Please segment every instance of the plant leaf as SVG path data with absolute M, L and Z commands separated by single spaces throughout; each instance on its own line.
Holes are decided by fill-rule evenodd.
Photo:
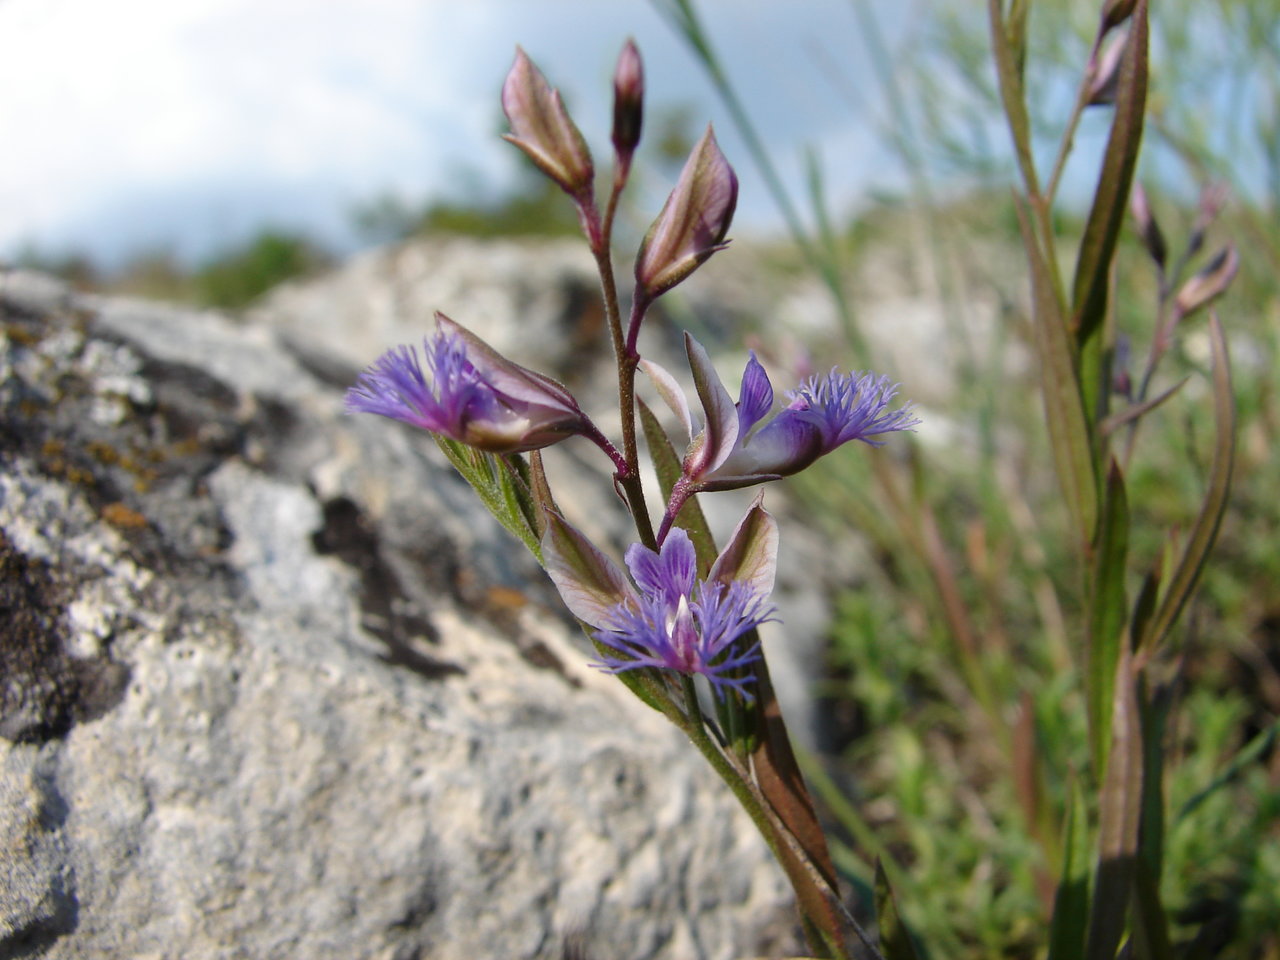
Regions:
M 1196 586 L 1218 533 L 1225 510 L 1233 473 L 1236 425 L 1229 356 L 1222 326 L 1216 315 L 1210 314 L 1209 329 L 1212 351 L 1213 388 L 1216 438 L 1208 488 L 1198 516 L 1189 534 L 1181 556 L 1150 625 L 1141 642 L 1142 649 L 1157 649 L 1175 624 Z
M 1142 802 L 1143 772 L 1142 732 L 1133 667 L 1133 657 L 1128 644 L 1122 644 L 1116 675 L 1111 747 L 1105 775 L 1098 797 L 1099 812 L 1098 860 L 1090 913 L 1085 954 L 1091 960 L 1110 960 L 1115 957 L 1123 934 L 1137 865 Z
M 1107 765 L 1116 671 L 1127 618 L 1127 608 L 1125 586 L 1129 516 L 1123 474 L 1113 458 L 1108 473 L 1104 504 L 1092 566 L 1086 668 L 1086 692 L 1093 767 L 1098 778 L 1102 779 Z
M 886 960 L 919 960 L 911 934 L 899 914 L 894 895 L 887 876 L 877 857 L 875 872 L 875 898 L 877 922 L 879 930 L 880 950 Z
M 1047 262 L 1031 227 L 1022 203 L 1017 203 L 1017 213 L 1031 272 L 1034 324 L 1042 381 L 1041 388 L 1057 475 L 1083 544 L 1092 544 L 1097 519 L 1098 503 L 1097 479 L 1083 400 L 1074 364 L 1072 345 L 1053 286 Z
M 1063 859 L 1055 898 L 1050 930 L 1048 960 L 1083 960 L 1089 905 L 1089 839 L 1087 807 L 1079 781 L 1073 778 L 1062 841 Z
M 437 443 L 458 472 L 474 489 L 485 507 L 506 529 L 520 539 L 540 563 L 542 558 L 539 536 L 534 519 L 533 497 L 527 487 L 519 490 L 517 477 L 519 473 L 501 466 L 496 456 L 434 433 Z
M 1120 68 L 1112 126 L 1091 208 L 1078 256 L 1072 294 L 1072 324 L 1080 348 L 1100 331 L 1106 311 L 1110 282 L 1110 272 L 1118 236 L 1128 208 L 1128 196 L 1141 144 L 1145 111 L 1148 73 L 1148 21 L 1147 0 L 1139 0 L 1133 12 L 1127 41 Z
M 751 755 L 752 765 L 758 787 L 785 830 L 790 834 L 818 876 L 813 878 L 783 837 L 777 846 L 785 855 L 780 858 L 801 902 L 802 909 L 828 940 L 844 950 L 843 926 L 837 903 L 833 901 L 839 888 L 835 869 L 812 800 L 802 777 L 770 678 L 765 658 L 761 656 L 751 664 L 758 707 L 747 716 L 756 724 L 755 737 L 756 745 Z

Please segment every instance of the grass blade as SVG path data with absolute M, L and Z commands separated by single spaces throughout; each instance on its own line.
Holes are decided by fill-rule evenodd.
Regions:
M 1053 285 L 1049 268 L 1022 204 L 1017 203 L 1017 212 L 1031 274 L 1036 345 L 1041 371 L 1043 397 L 1051 445 L 1058 477 L 1082 543 L 1091 545 L 1097 521 L 1098 497 L 1096 473 L 1085 410 L 1074 364 L 1072 344 Z

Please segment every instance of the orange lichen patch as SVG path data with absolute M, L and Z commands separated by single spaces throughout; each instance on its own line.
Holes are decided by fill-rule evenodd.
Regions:
M 530 602 L 523 592 L 512 588 L 501 586 L 492 586 L 487 589 L 485 598 L 486 604 L 491 611 L 496 612 L 500 611 L 514 613 L 524 608 Z
M 112 502 L 102 508 L 102 518 L 117 528 L 126 530 L 144 528 L 148 522 L 144 516 L 121 502 Z

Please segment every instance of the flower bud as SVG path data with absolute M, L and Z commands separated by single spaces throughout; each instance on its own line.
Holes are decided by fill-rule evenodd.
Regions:
M 592 191 L 594 175 L 593 162 L 584 139 L 564 107 L 558 91 L 551 89 L 544 76 L 521 49 L 517 46 L 516 59 L 504 83 L 502 94 L 502 107 L 512 129 L 504 138 L 525 152 L 539 169 L 572 196 L 579 197 Z
M 1217 218 L 1228 199 L 1229 193 L 1227 186 L 1222 183 L 1212 183 L 1203 188 L 1199 200 L 1197 214 L 1188 243 L 1187 257 L 1194 256 L 1202 247 L 1207 230 Z
M 1151 210 L 1145 190 L 1140 183 L 1135 182 L 1130 199 L 1130 210 L 1138 228 L 1139 235 L 1149 254 L 1158 267 L 1164 268 L 1167 255 L 1167 249 L 1162 232 Z
M 729 228 L 736 204 L 738 189 L 737 177 L 718 147 L 709 125 L 707 131 L 694 148 L 675 187 L 641 245 L 635 265 L 637 296 L 651 300 L 680 283 L 715 252 L 725 247 L 724 238 Z
M 1101 14 L 1099 32 L 1099 40 L 1115 27 L 1123 23 L 1131 17 L 1137 5 L 1136 0 L 1105 0 Z
M 1228 244 L 1201 270 L 1184 283 L 1176 295 L 1174 307 L 1176 317 L 1185 317 L 1202 308 L 1226 291 L 1239 268 L 1239 257 L 1234 244 Z
M 1089 61 L 1089 83 L 1086 101 L 1086 106 L 1102 106 L 1114 104 L 1116 99 L 1121 63 L 1129 39 L 1125 36 L 1110 43 L 1099 57 L 1096 53 Z
M 633 153 L 640 140 L 642 127 L 644 86 L 643 67 L 639 52 L 633 40 L 628 39 L 618 59 L 614 77 L 614 104 L 612 141 L 620 165 L 629 165 Z

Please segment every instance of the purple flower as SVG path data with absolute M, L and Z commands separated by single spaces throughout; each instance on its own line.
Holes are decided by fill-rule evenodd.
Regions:
M 724 582 L 697 579 L 694 548 L 685 530 L 674 528 L 657 554 L 637 543 L 627 550 L 626 563 L 639 591 L 606 610 L 594 638 L 602 645 L 616 651 L 616 655 L 601 654 L 597 665 L 611 673 L 649 667 L 705 676 L 720 694 L 730 685 L 741 692 L 751 677 L 734 677 L 732 673 L 760 657 L 759 643 L 735 646 L 735 641 L 760 624 L 773 618 L 774 608 L 754 584 L 742 581 Z
M 357 385 L 347 392 L 345 405 L 348 412 L 366 412 L 394 418 L 493 453 L 516 453 L 545 447 L 575 434 L 593 435 L 594 429 L 564 386 L 504 358 L 484 342 L 443 315 L 437 314 L 437 332 L 422 345 L 428 379 L 416 348 L 403 346 L 391 349 L 362 374 Z
M 758 643 L 739 642 L 750 630 L 775 617 L 769 598 L 776 570 L 777 531 L 775 522 L 756 500 L 703 580 L 698 577 L 695 549 L 684 529 L 673 528 L 657 552 L 635 543 L 627 550 L 625 559 L 630 578 L 563 518 L 550 513 L 542 547 L 545 566 L 571 611 L 592 628 L 601 650 L 596 665 L 610 674 L 643 668 L 666 669 L 690 676 L 702 674 L 721 697 L 730 686 L 749 699 L 744 687 L 752 677 L 732 675 L 762 656 Z
M 702 346 L 686 333 L 686 347 L 705 418 L 704 429 L 694 437 L 688 401 L 672 376 L 655 364 L 642 362 L 665 400 L 680 417 L 693 439 L 684 461 L 680 494 L 744 487 L 794 474 L 843 444 L 857 439 L 872 446 L 882 445 L 881 434 L 910 429 L 919 423 L 909 405 L 890 411 L 898 387 L 887 378 L 869 372 L 842 374 L 836 368 L 824 376 L 812 376 L 787 394 L 787 405 L 760 427 L 774 406 L 774 391 L 766 373 L 752 352 L 744 372 L 739 400 L 734 404 Z

